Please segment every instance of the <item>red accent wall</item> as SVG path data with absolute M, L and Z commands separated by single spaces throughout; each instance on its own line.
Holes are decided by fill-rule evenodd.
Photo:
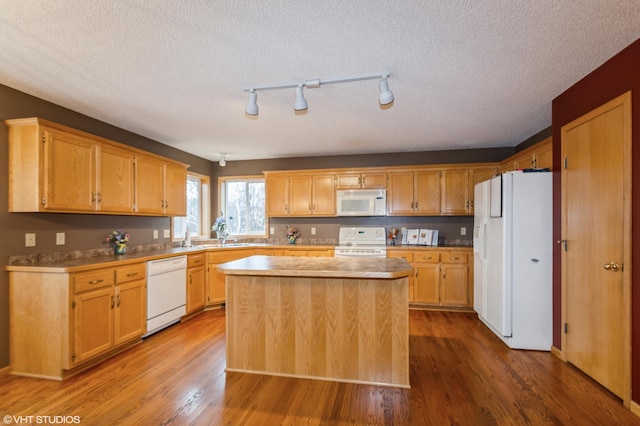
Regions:
M 560 171 L 562 166 L 561 151 L 561 127 L 612 99 L 630 90 L 632 90 L 632 246 L 640 240 L 640 148 L 640 84 L 640 38 L 554 99 L 552 103 L 552 119 L 554 154 L 553 163 L 554 170 Z M 633 273 L 640 270 L 640 249 L 632 251 L 632 399 L 640 403 L 640 273 Z M 561 321 L 561 254 L 559 245 L 555 243 L 553 256 L 554 334 L 553 345 L 561 349 L 562 326 Z M 557 171 L 554 175 L 554 212 L 553 227 L 554 241 L 561 240 L 561 174 Z

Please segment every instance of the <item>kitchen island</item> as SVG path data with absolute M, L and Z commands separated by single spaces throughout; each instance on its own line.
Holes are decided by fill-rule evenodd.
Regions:
M 414 271 L 405 259 L 371 259 L 271 256 L 252 256 L 217 266 L 226 276 L 226 305 L 227 371 L 254 373 L 402 387 L 409 388 L 408 297 L 408 278 Z

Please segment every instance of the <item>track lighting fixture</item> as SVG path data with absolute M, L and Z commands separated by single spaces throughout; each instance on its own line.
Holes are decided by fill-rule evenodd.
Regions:
M 219 166 L 224 167 L 226 166 L 226 158 L 224 154 L 222 154 L 220 155 Z
M 386 73 L 368 74 L 364 75 L 340 78 L 324 79 L 314 79 L 297 82 L 245 87 L 243 90 L 249 92 L 249 100 L 245 108 L 246 115 L 254 116 L 258 115 L 257 95 L 256 91 L 260 90 L 283 89 L 295 88 L 295 95 L 294 111 L 304 111 L 308 109 L 308 103 L 304 97 L 303 88 L 317 88 L 324 84 L 342 83 L 356 81 L 374 79 L 379 79 L 379 102 L 381 106 L 391 105 L 394 100 L 394 94 L 389 90 L 388 79 L 391 73 L 385 72 Z
M 246 105 L 245 110 L 246 114 L 253 116 L 258 116 L 257 94 L 254 89 L 250 90 L 249 100 L 247 104 Z
M 303 87 L 302 85 L 298 85 L 297 87 L 296 85 L 296 97 L 294 106 L 294 110 L 297 111 L 303 111 L 308 109 L 308 105 L 303 93 Z
M 385 75 L 379 82 L 379 87 L 380 91 L 379 100 L 380 105 L 386 105 L 391 104 L 394 100 L 393 93 L 389 89 L 387 78 Z

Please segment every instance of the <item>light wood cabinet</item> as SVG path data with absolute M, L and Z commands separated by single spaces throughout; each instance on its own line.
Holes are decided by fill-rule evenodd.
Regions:
M 472 289 L 472 284 L 469 266 L 470 249 L 457 251 L 430 249 L 406 249 L 389 249 L 387 257 L 402 257 L 411 263 L 414 269 L 413 283 L 410 279 L 410 285 L 409 302 L 424 307 L 436 307 L 440 309 L 469 309 L 474 305 L 471 299 Z
M 139 341 L 146 331 L 146 285 L 145 262 L 137 262 L 118 267 L 100 267 L 77 272 L 66 272 L 46 268 L 42 271 L 9 270 L 10 357 L 10 369 L 13 374 L 60 380 L 70 372 L 80 370 Z
M 440 214 L 440 180 L 441 172 L 438 170 L 413 171 L 389 173 L 388 196 L 388 215 L 436 215 Z
M 206 281 L 206 253 L 200 253 L 188 255 L 187 266 L 186 312 L 187 315 L 192 313 L 204 307 L 205 303 Z
M 211 251 L 207 253 L 207 268 L 206 291 L 206 305 L 214 305 L 224 303 L 226 299 L 225 278 L 225 274 L 217 269 L 217 265 L 250 256 L 255 253 L 255 249 L 235 248 L 237 249 Z
M 142 174 L 136 172 L 136 157 L 144 155 L 143 151 L 96 136 L 37 118 L 6 120 L 9 131 L 9 212 L 52 212 L 118 214 L 131 215 L 136 214 L 137 197 L 142 198 L 142 204 L 146 209 L 147 198 L 155 197 L 159 187 L 167 191 L 159 197 L 166 202 L 159 209 L 154 198 L 154 209 L 141 214 L 181 215 L 186 212 L 186 165 L 151 154 L 147 156 L 165 165 L 161 174 L 144 170 Z M 135 180 L 140 174 L 142 182 Z
M 143 214 L 157 215 L 180 216 L 186 215 L 186 181 L 187 175 L 186 168 L 169 163 L 157 158 L 141 155 L 136 155 L 136 212 Z
M 336 189 L 387 189 L 387 174 L 384 172 L 367 172 L 363 173 L 355 172 L 349 172 L 347 173 L 338 173 L 336 176 Z
M 284 216 L 336 216 L 335 174 L 331 173 L 297 174 L 285 175 L 266 173 L 266 204 L 267 216 L 273 217 Z
M 445 170 L 442 171 L 442 206 L 441 213 L 447 215 L 472 215 L 474 211 L 474 198 L 475 184 L 488 179 L 498 174 L 498 167 L 493 166 L 478 168 L 472 168 L 463 170 L 459 169 Z
M 504 172 L 512 171 L 529 168 L 546 168 L 553 169 L 553 153 L 552 138 L 548 137 L 542 141 L 524 150 L 517 153 L 501 162 L 501 171 Z
M 146 284 L 145 263 L 140 263 L 120 268 L 111 268 L 74 274 L 72 278 L 75 290 L 72 304 L 73 314 L 73 349 L 70 359 L 75 366 L 107 352 L 117 346 L 142 336 L 146 330 Z M 87 287 L 93 289 L 86 291 Z

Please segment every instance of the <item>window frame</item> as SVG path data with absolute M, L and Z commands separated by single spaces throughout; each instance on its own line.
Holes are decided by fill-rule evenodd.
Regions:
M 243 175 L 241 176 L 224 176 L 218 177 L 218 204 L 217 202 L 218 211 L 222 211 L 226 214 L 226 182 L 231 181 L 262 181 L 265 185 L 265 203 L 264 218 L 265 228 L 263 234 L 230 234 L 229 237 L 239 240 L 244 239 L 263 239 L 268 238 L 269 224 L 269 219 L 266 213 L 266 177 L 263 175 Z M 219 215 L 216 212 L 216 217 Z
M 194 172 L 187 171 L 187 180 L 192 179 L 199 181 L 201 198 L 199 205 L 199 211 L 200 233 L 191 232 L 191 238 L 205 238 L 207 239 L 211 237 L 211 216 L 210 212 L 211 208 L 211 192 L 210 177 L 206 175 Z M 181 241 L 184 239 L 184 235 L 178 235 L 176 232 L 176 219 L 184 217 L 185 216 L 171 217 L 171 223 L 172 241 Z

